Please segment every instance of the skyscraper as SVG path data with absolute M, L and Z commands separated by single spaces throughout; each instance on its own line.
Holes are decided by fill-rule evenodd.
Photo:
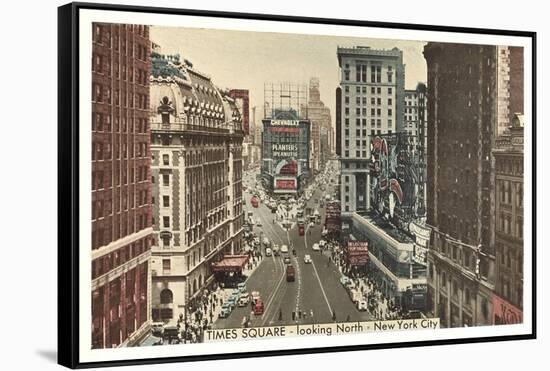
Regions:
M 149 287 L 150 275 L 150 249 L 152 241 L 150 179 L 150 135 L 148 122 L 149 106 L 150 44 L 148 27 L 139 25 L 107 24 L 94 23 L 93 28 L 92 65 L 92 290 L 92 348 L 108 348 L 136 343 L 148 330 L 150 315 Z
M 330 152 L 328 145 L 328 129 L 331 125 L 330 109 L 324 105 L 320 98 L 319 79 L 314 77 L 310 79 L 309 88 L 309 99 L 307 105 L 307 112 L 311 125 L 311 134 L 312 146 L 311 151 L 312 155 L 311 162 L 312 171 L 318 171 L 323 164 L 326 154 Z M 326 137 L 325 146 L 322 145 L 322 132 L 324 132 Z
M 498 135 L 510 124 L 509 104 L 510 90 L 510 63 L 508 47 L 442 43 L 428 43 L 424 49 L 428 70 L 427 98 L 428 106 L 428 183 L 427 222 L 432 228 L 431 246 L 428 255 L 428 306 L 431 314 L 441 319 L 441 325 L 445 327 L 455 327 L 492 324 L 492 295 L 495 287 L 495 246 L 494 221 L 495 183 L 493 172 L 492 155 Z M 456 94 L 457 90 L 465 94 Z
M 337 140 L 336 149 L 340 149 L 341 173 L 341 195 L 342 213 L 348 214 L 358 210 L 366 210 L 370 207 L 369 202 L 369 175 L 367 164 L 370 154 L 370 140 L 377 135 L 401 131 L 403 127 L 404 79 L 404 69 L 402 51 L 396 48 L 389 50 L 378 50 L 367 47 L 358 46 L 353 48 L 338 47 L 337 54 L 340 70 L 340 94 L 341 98 L 337 100 Z

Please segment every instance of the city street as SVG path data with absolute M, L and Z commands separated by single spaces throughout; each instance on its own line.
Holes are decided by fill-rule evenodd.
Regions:
M 229 316 L 215 321 L 214 328 L 226 328 L 241 327 L 244 316 L 250 316 L 250 326 L 263 326 L 299 323 L 326 323 L 334 321 L 343 321 L 370 320 L 370 315 L 365 311 L 358 311 L 340 280 L 342 274 L 336 264 L 331 260 L 329 251 L 314 251 L 311 246 L 321 240 L 322 224 L 316 224 L 312 227 L 307 226 L 304 236 L 300 236 L 295 222 L 289 231 L 284 230 L 279 223 L 274 222 L 276 215 L 262 202 L 258 208 L 251 207 L 249 200 L 253 195 L 246 190 L 245 194 L 247 202 L 246 213 L 252 210 L 254 221 L 260 219 L 262 226 L 254 226 L 254 231 L 260 238 L 267 237 L 273 244 L 288 245 L 291 262 L 296 271 L 295 282 L 286 282 L 283 254 L 279 256 L 265 257 L 246 282 L 248 292 L 259 291 L 265 306 L 263 315 L 252 315 L 250 306 L 235 308 Z M 314 200 L 324 198 L 325 193 L 316 188 L 306 206 L 320 211 L 321 221 L 324 220 L 324 211 Z M 253 172 L 247 179 L 251 185 L 257 172 Z M 311 255 L 311 263 L 304 263 L 305 254 Z M 296 251 L 296 257 L 292 253 L 292 246 Z M 262 247 L 262 254 L 265 254 L 265 247 Z M 291 319 L 294 311 L 295 319 Z

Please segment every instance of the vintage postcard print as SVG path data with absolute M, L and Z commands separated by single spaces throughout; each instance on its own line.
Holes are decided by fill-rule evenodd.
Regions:
M 209 15 L 182 15 L 81 9 L 79 26 L 80 260 L 80 359 L 82 363 L 278 351 L 455 339 L 528 335 L 533 333 L 533 175 L 532 46 L 530 37 L 390 28 L 226 18 Z

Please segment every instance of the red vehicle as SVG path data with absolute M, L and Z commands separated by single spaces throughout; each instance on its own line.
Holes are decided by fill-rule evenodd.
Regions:
M 258 298 L 255 302 L 253 309 L 254 315 L 262 315 L 264 311 L 264 305 L 262 300 Z
M 298 231 L 300 236 L 304 236 L 305 232 L 305 223 L 303 219 L 304 218 L 300 218 L 297 223 L 298 225 Z
M 259 201 L 257 197 L 255 196 L 251 198 L 251 204 L 254 208 L 258 208 L 259 204 Z

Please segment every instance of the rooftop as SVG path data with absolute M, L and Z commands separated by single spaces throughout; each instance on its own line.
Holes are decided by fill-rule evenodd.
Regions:
M 384 232 L 389 236 L 395 240 L 401 243 L 412 243 L 415 241 L 406 232 L 396 227 L 390 222 L 377 212 L 373 210 L 362 212 L 357 212 L 357 214 L 364 218 Z

